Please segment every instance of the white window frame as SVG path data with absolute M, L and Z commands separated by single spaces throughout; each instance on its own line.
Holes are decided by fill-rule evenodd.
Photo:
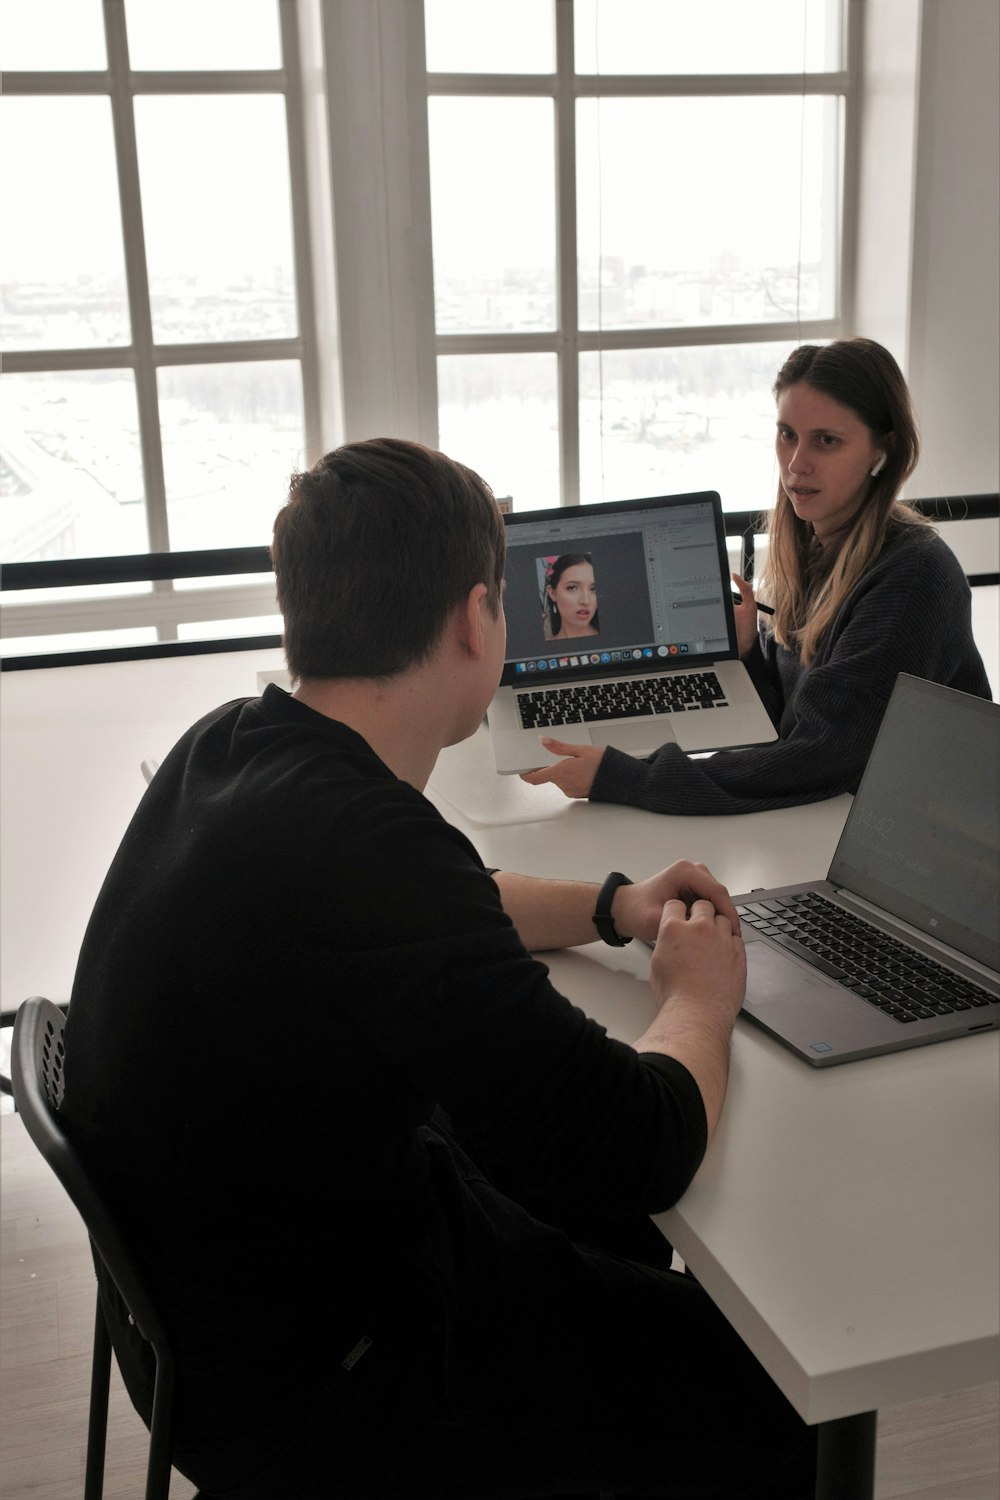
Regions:
M 106 95 L 111 97 L 120 185 L 132 343 L 108 349 L 9 352 L 5 364 L 10 372 L 129 368 L 135 373 L 151 551 L 167 550 L 166 500 L 156 392 L 156 370 L 174 364 L 287 359 L 301 362 L 307 462 L 342 441 L 389 434 L 438 445 L 437 356 L 547 351 L 557 356 L 562 504 L 578 503 L 580 478 L 579 357 L 584 352 L 838 337 L 851 329 L 854 319 L 862 0 L 846 0 L 846 67 L 834 73 L 757 75 L 575 75 L 573 60 L 573 0 L 555 0 L 556 72 L 547 76 L 426 73 L 423 6 L 418 0 L 279 0 L 283 64 L 281 69 L 231 72 L 130 72 L 125 47 L 124 0 L 103 0 L 110 66 L 103 72 L 9 73 L 4 80 L 8 95 Z M 785 323 L 581 330 L 577 323 L 575 136 L 577 98 L 753 95 L 839 94 L 844 100 L 844 147 L 837 306 L 833 318 Z M 138 182 L 133 101 L 135 94 L 279 92 L 286 100 L 299 335 L 293 338 L 205 344 L 159 344 L 153 342 Z M 551 97 L 555 103 L 558 252 L 558 327 L 549 333 L 438 334 L 435 329 L 427 99 L 459 94 Z M 61 611 L 68 629 L 121 627 L 147 612 L 149 594 L 98 601 L 4 606 L 4 635 L 58 634 Z M 157 630 L 162 640 L 174 639 L 178 620 L 194 618 L 182 596 L 167 579 L 153 584 L 164 606 Z M 266 613 L 252 590 L 233 614 Z M 220 591 L 218 618 L 225 598 L 236 604 L 233 590 Z
M 109 66 L 99 71 L 7 72 L 3 84 L 8 97 L 102 97 L 110 99 L 120 205 L 131 338 L 129 344 L 80 349 L 6 350 L 3 364 L 8 374 L 130 369 L 135 383 L 149 551 L 169 552 L 169 530 L 156 371 L 170 366 L 279 360 L 297 363 L 301 371 L 305 449 L 311 461 L 323 451 L 324 432 L 337 427 L 336 392 L 327 374 L 321 379 L 317 330 L 322 324 L 314 289 L 310 205 L 306 194 L 311 164 L 306 137 L 298 0 L 277 0 L 283 66 L 265 70 L 142 71 L 129 67 L 124 0 L 101 0 Z M 283 97 L 286 111 L 295 285 L 299 333 L 293 337 L 211 342 L 155 343 L 153 333 L 139 181 L 134 102 L 137 96 L 273 94 Z M 157 579 L 150 592 L 99 599 L 8 604 L 3 607 L 3 635 L 21 637 L 155 625 L 158 641 L 176 640 L 179 622 L 275 613 L 274 587 L 265 583 L 234 589 L 174 590 L 172 579 Z
M 580 481 L 579 356 L 584 352 L 837 338 L 853 326 L 855 293 L 862 0 L 845 0 L 845 67 L 835 72 L 758 75 L 577 75 L 574 70 L 573 0 L 555 0 L 556 72 L 550 75 L 426 73 L 422 5 L 409 0 L 322 0 L 328 86 L 332 100 L 331 141 L 337 221 L 351 228 L 337 235 L 337 274 L 341 302 L 345 427 L 348 438 L 391 432 L 437 445 L 437 360 L 438 355 L 544 352 L 557 355 L 562 504 L 578 503 Z M 844 152 L 840 211 L 836 307 L 832 317 L 776 323 L 582 330 L 577 323 L 576 102 L 587 97 L 767 96 L 837 95 L 844 100 Z M 556 119 L 558 326 L 552 332 L 438 334 L 434 327 L 427 110 L 429 97 L 446 96 L 552 97 Z M 354 154 L 337 154 L 334 142 L 351 126 Z

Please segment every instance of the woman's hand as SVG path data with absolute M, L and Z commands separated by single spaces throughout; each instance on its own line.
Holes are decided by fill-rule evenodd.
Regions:
M 727 920 L 734 935 L 740 935 L 740 924 L 738 914 L 728 891 L 703 864 L 682 860 L 649 878 L 629 886 L 618 887 L 612 903 L 612 915 L 616 928 L 623 937 L 636 937 L 649 943 L 656 942 L 666 904 L 673 900 L 680 900 L 690 910 L 698 900 L 710 902 L 715 912 Z
M 758 639 L 758 614 L 756 602 L 752 587 L 738 574 L 734 572 L 731 577 L 734 586 L 740 594 L 740 603 L 734 603 L 734 612 L 739 650 L 741 658 L 747 657 Z
M 553 764 L 521 775 L 521 779 L 527 783 L 537 785 L 553 783 L 569 798 L 588 798 L 601 759 L 604 751 L 603 747 L 562 742 L 549 737 L 542 737 L 541 744 L 550 753 L 568 757 Z

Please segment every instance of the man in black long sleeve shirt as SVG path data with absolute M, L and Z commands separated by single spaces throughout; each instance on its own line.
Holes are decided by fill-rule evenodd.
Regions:
M 546 1496 L 597 1488 L 675 1496 L 804 1496 L 810 1493 L 811 1449 L 808 1432 L 692 1280 L 617 1253 L 644 1216 L 677 1200 L 695 1172 L 723 1104 L 730 1032 L 742 997 L 744 961 L 733 904 L 707 871 L 685 864 L 612 892 L 604 932 L 656 941 L 651 977 L 660 1013 L 634 1048 L 613 1041 L 554 989 L 532 950 L 593 941 L 596 887 L 485 871 L 473 848 L 422 796 L 437 753 L 478 725 L 503 663 L 503 529 L 485 485 L 461 466 L 409 443 L 351 444 L 298 478 L 275 527 L 275 563 L 295 695 L 270 686 L 261 698 L 227 704 L 193 726 L 163 762 L 131 824 L 102 890 L 82 949 L 67 1031 L 65 1119 L 113 1198 L 159 1293 L 179 1355 L 176 1462 L 211 1495 L 253 1500 L 323 1496 Z M 119 1331 L 125 1377 L 141 1410 L 148 1401 L 148 1373 L 124 1318 Z

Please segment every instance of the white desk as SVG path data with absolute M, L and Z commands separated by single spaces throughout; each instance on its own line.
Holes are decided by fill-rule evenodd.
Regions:
M 696 1180 L 678 1207 L 660 1217 L 664 1231 L 806 1420 L 818 1422 L 997 1378 L 1000 1331 L 999 1035 L 995 1033 L 823 1070 L 814 1070 L 747 1022 L 739 1022 L 734 1038 L 731 1078 L 723 1119 Z M 599 881 L 613 867 L 640 878 L 681 855 L 703 860 L 734 892 L 824 874 L 850 802 L 847 797 L 784 812 L 721 818 L 662 817 L 605 805 L 566 804 L 538 822 L 477 826 L 447 802 L 449 758 L 489 770 L 489 745 L 483 734 L 446 754 L 432 781 L 431 797 L 473 839 L 488 864 Z M 649 953 L 637 944 L 618 951 L 599 943 L 544 957 L 558 986 L 625 1041 L 641 1035 L 654 1011 L 645 980 Z M 520 816 L 529 788 L 518 782 L 509 792 L 509 816 Z
M 665 1234 L 806 1422 L 821 1423 L 824 1469 L 817 1494 L 842 1499 L 871 1493 L 877 1408 L 997 1380 L 1000 1357 L 1000 1112 L 998 1108 L 1000 1037 L 995 1033 L 821 1071 L 811 1068 L 744 1020 L 735 1031 L 729 1090 L 721 1124 L 693 1184 L 676 1208 L 658 1218 Z M 847 797 L 783 812 L 724 818 L 661 817 L 606 805 L 571 803 L 550 790 L 529 823 L 535 789 L 490 775 L 489 740 L 482 730 L 474 739 L 445 753 L 433 776 L 429 794 L 442 811 L 467 832 L 488 864 L 532 873 L 601 880 L 611 867 L 641 878 L 682 855 L 703 861 L 734 893 L 826 874 L 849 804 Z M 600 944 L 544 956 L 557 986 L 625 1041 L 644 1032 L 655 1010 L 647 986 L 648 952 L 635 944 L 620 951 Z
M 162 759 L 180 734 L 197 718 L 229 698 L 257 692 L 256 671 L 283 666 L 281 652 L 245 652 L 0 673 L 0 1008 L 8 1012 L 30 994 L 40 993 L 60 1003 L 68 1000 L 79 947 L 98 891 L 144 787 L 140 768 L 143 758 Z
M 997 1379 L 1000 1345 L 998 1064 L 1000 1035 L 984 1035 L 827 1070 L 813 1070 L 743 1020 L 735 1031 L 730 1089 L 722 1121 L 694 1183 L 678 1206 L 661 1217 L 664 1232 L 806 1421 L 818 1424 Z M 226 698 L 256 691 L 256 670 L 281 665 L 275 651 L 3 675 L 3 1006 L 10 1009 L 31 992 L 66 999 L 83 928 L 108 863 L 143 788 L 139 762 L 162 754 L 195 717 Z M 484 732 L 444 754 L 428 788 L 430 797 L 476 844 L 487 863 L 535 874 L 595 879 L 618 867 L 637 879 L 682 856 L 703 860 L 734 892 L 825 873 L 849 804 L 846 798 L 780 813 L 701 819 L 659 817 L 630 809 L 568 802 L 557 792 L 494 776 Z M 545 956 L 557 985 L 624 1040 L 641 1034 L 652 1012 L 644 949 L 594 946 Z

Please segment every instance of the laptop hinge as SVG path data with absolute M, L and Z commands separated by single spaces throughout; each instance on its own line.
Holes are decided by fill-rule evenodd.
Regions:
M 874 926 L 892 936 L 903 938 L 916 949 L 942 961 L 957 972 L 977 981 L 986 980 L 995 988 L 997 980 L 996 972 L 969 956 L 878 906 L 844 887 L 832 885 L 832 893 L 849 908 L 857 911 L 872 921 Z

